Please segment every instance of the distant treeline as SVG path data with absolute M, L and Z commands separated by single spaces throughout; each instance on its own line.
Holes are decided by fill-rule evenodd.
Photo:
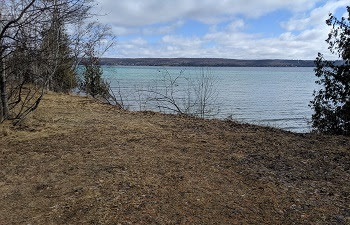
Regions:
M 255 60 L 241 60 L 235 59 L 213 58 L 102 58 L 100 62 L 102 66 L 103 65 L 109 65 L 132 66 L 182 66 L 205 67 L 268 67 L 314 67 L 315 65 L 313 60 L 281 60 L 277 59 Z

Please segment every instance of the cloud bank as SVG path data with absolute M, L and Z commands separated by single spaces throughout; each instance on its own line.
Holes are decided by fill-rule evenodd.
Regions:
M 330 58 L 335 57 L 328 53 L 326 40 L 329 29 L 324 22 L 330 12 L 334 13 L 340 10 L 345 11 L 345 7 L 349 4 L 348 0 L 323 1 L 319 0 L 295 0 L 291 1 L 271 0 L 166 0 L 98 0 L 97 13 L 106 15 L 98 18 L 103 23 L 110 24 L 119 40 L 115 49 L 108 53 L 108 57 L 207 57 L 253 59 L 314 59 L 318 51 L 323 53 Z M 255 27 L 250 22 L 259 21 L 269 27 L 269 31 L 254 31 Z M 281 21 L 271 21 L 276 18 L 268 18 L 272 13 L 283 18 L 284 13 L 289 17 Z M 196 23 L 205 28 L 202 32 L 196 33 Z M 268 34 L 276 30 L 272 36 Z M 191 21 L 195 21 L 194 26 Z

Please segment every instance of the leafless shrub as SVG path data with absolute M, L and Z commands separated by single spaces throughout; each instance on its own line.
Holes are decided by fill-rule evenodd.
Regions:
M 146 89 L 137 91 L 147 96 L 147 103 L 152 104 L 151 108 L 155 108 L 162 112 L 183 114 L 203 118 L 215 116 L 219 113 L 219 106 L 217 103 L 217 97 L 216 82 L 214 77 L 209 69 L 200 69 L 199 74 L 185 75 L 185 71 L 182 71 L 176 76 L 171 75 L 167 69 L 161 71 L 162 74 L 160 80 L 154 82 L 154 84 Z

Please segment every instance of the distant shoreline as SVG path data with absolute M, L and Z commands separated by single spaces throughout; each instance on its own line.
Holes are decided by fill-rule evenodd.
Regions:
M 252 60 L 226 59 L 222 58 L 101 58 L 100 65 L 123 66 L 171 66 L 194 67 L 314 67 L 314 60 L 288 60 L 274 59 Z

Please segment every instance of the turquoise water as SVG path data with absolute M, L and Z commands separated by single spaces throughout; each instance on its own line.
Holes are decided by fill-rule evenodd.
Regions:
M 308 105 L 312 98 L 313 91 L 318 88 L 315 82 L 316 78 L 312 68 L 307 67 L 290 67 L 286 68 L 282 67 L 216 67 L 204 69 L 204 73 L 209 74 L 213 79 L 214 86 L 216 93 L 213 103 L 220 110 L 213 116 L 217 118 L 224 118 L 231 117 L 236 120 L 255 124 L 272 126 L 295 132 L 307 132 L 311 129 L 308 122 L 311 120 L 312 111 Z M 146 101 L 149 92 L 139 91 L 137 90 L 151 90 L 153 85 L 159 87 L 160 81 L 164 75 L 169 75 L 174 78 L 180 75 L 184 77 L 189 78 L 198 76 L 201 72 L 201 68 L 189 67 L 128 67 L 104 66 L 103 69 L 105 78 L 111 82 L 114 92 L 120 91 L 122 97 L 125 105 L 132 110 L 161 110 L 155 106 Z M 185 91 L 187 87 L 186 79 L 182 79 L 177 90 Z M 184 96 L 183 93 L 176 92 L 176 96 Z

